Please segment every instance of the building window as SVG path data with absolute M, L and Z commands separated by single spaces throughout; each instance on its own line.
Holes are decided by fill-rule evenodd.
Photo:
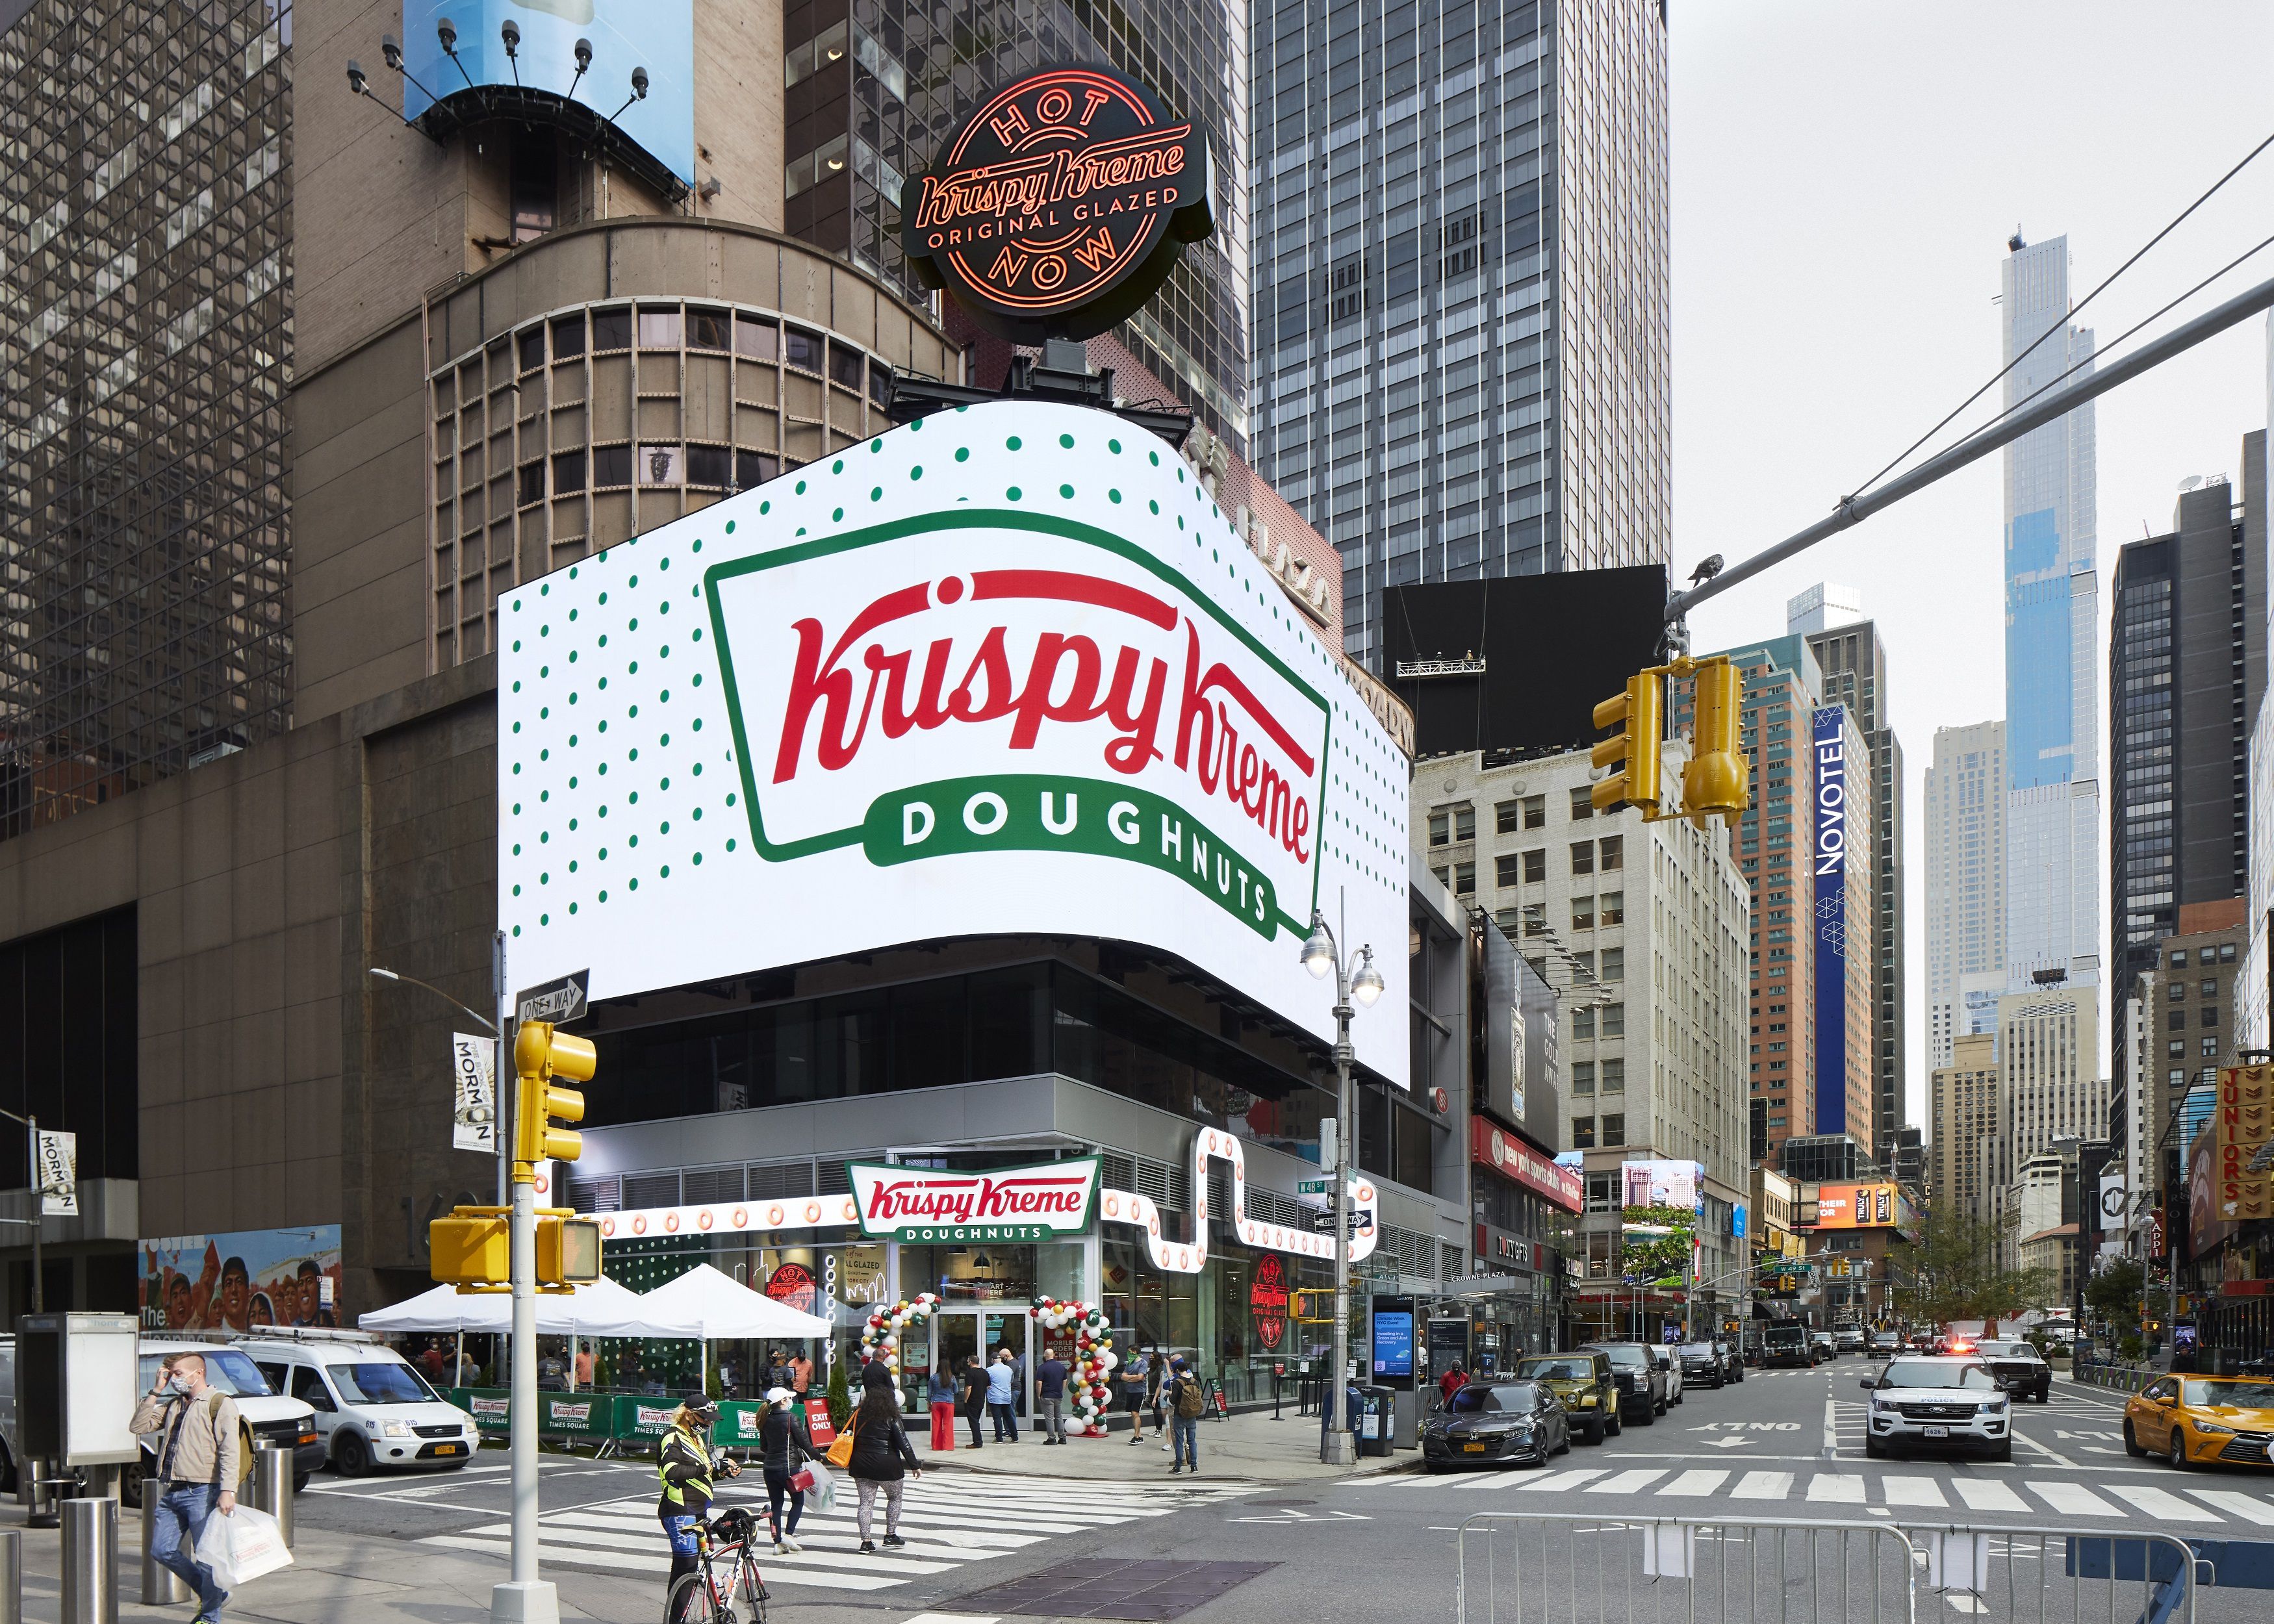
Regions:
M 1583 786 L 1570 790 L 1570 816 L 1573 821 L 1590 819 L 1594 816 L 1591 786 Z
M 1602 872 L 1608 873 L 1620 870 L 1623 867 L 1623 837 L 1605 837 L 1600 842 L 1600 868 Z
M 1574 930 L 1593 929 L 1595 923 L 1595 900 L 1593 897 L 1574 897 L 1571 900 L 1571 927 Z
M 2169 956 L 2169 965 L 2171 968 L 2179 969 L 2187 967 L 2188 958 L 2187 950 L 2172 950 Z
M 688 447 L 687 484 L 699 487 L 724 488 L 732 481 L 732 452 L 726 447 L 691 445 Z
M 2215 999 L 2218 995 L 2218 981 L 2214 978 L 2203 980 L 2199 985 L 2199 995 L 2205 999 Z
M 697 350 L 724 351 L 729 348 L 731 320 L 729 312 L 691 308 L 687 312 L 688 329 L 688 348 Z
M 1574 952 L 1570 956 L 1575 965 L 1577 973 L 1591 979 L 1594 976 L 1594 954 L 1592 951 Z
M 1544 904 L 1529 904 L 1522 908 L 1524 935 L 1528 937 L 1541 936 L 1547 933 Z
M 1602 892 L 1600 898 L 1600 923 L 1606 927 L 1620 925 L 1623 920 L 1623 891 Z
M 2205 1057 L 2215 1057 L 2218 1052 L 2218 1038 L 2215 1035 L 2202 1037 L 2200 1041 L 2202 1056 Z
M 1576 876 L 1593 874 L 1594 869 L 1594 853 L 1593 843 L 1590 841 L 1580 841 L 1570 844 L 1570 873 Z
M 563 495 L 582 492 L 586 486 L 586 454 L 583 449 L 556 453 L 553 460 L 554 493 Z
M 785 327 L 784 331 L 784 359 L 787 365 L 816 374 L 820 372 L 822 365 L 823 342 L 818 335 L 793 327 Z
M 1546 855 L 1545 847 L 1522 853 L 1523 878 L 1525 883 L 1543 883 L 1546 877 Z
M 1583 1117 L 1575 1117 L 1572 1122 L 1572 1148 L 1584 1149 L 1593 1147 L 1595 1142 L 1594 1134 L 1595 1124 L 1593 1116 Z
M 735 454 L 735 476 L 737 486 L 742 489 L 749 489 L 779 477 L 780 470 L 780 459 L 775 454 L 739 450 Z
M 1541 828 L 1546 824 L 1545 795 L 1535 795 L 1524 798 L 1522 801 L 1524 828 L 1527 830 Z
M 2172 981 L 2168 984 L 2167 992 L 2168 997 L 2173 1000 L 2185 1000 L 2187 996 L 2187 984 L 2181 981 Z
M 1450 845 L 1450 814 L 1445 811 L 1434 811 L 1428 816 L 1429 844 L 1433 848 Z
M 1606 1039 L 1623 1036 L 1623 1019 L 1624 1011 L 1623 1003 L 1614 1003 L 1601 1006 L 1601 1035 Z
M 2197 1025 L 2206 1028 L 2216 1027 L 2218 1024 L 2218 1011 L 2216 1006 L 2207 1006 L 2199 1012 Z
M 1590 1213 L 1608 1213 L 1619 1210 L 1623 1196 L 1623 1174 L 1614 1171 L 1586 1174 L 1586 1211 Z
M 597 446 L 592 448 L 592 478 L 595 488 L 623 487 L 631 485 L 632 469 L 632 448 L 628 445 Z
M 1623 981 L 1623 948 L 1604 948 L 1600 953 L 1600 968 L 1598 974 L 1600 981 L 1608 982 Z
M 1495 883 L 1502 888 L 1509 888 L 1518 884 L 1521 865 L 1520 860 L 1516 854 L 1502 854 L 1495 859 Z
M 1600 1118 L 1601 1127 L 1601 1142 L 1604 1147 L 1620 1147 L 1624 1145 L 1623 1114 L 1607 1114 Z
M 638 334 L 640 348 L 644 349 L 674 349 L 680 347 L 681 312 L 674 307 L 641 307 L 638 312 Z
M 592 310 L 591 316 L 592 349 L 597 352 L 624 350 L 631 348 L 632 312 L 627 305 Z
M 779 357 L 779 327 L 773 320 L 754 317 L 737 312 L 735 322 L 734 350 L 737 354 L 747 358 L 772 363 Z
M 1577 1061 L 1573 1063 L 1571 1070 L 1572 1092 L 1577 1095 L 1592 1095 L 1595 1091 L 1595 1063 L 1592 1061 Z
M 545 464 L 540 460 L 521 465 L 518 470 L 517 506 L 525 507 L 542 501 L 545 496 Z
M 1451 889 L 1456 896 L 1465 897 L 1474 895 L 1476 864 L 1472 861 L 1453 864 L 1453 876 Z
M 2169 1041 L 2167 1046 L 2167 1056 L 2171 1058 L 2180 1058 L 2185 1056 L 2185 1040 L 2174 1038 Z
M 1520 828 L 1520 803 L 1513 799 L 1496 803 L 1495 810 L 1496 832 L 1502 835 L 1518 832 Z
M 2167 1029 L 2173 1031 L 2184 1030 L 2187 1026 L 2187 1011 L 2180 1009 L 2173 1009 L 2167 1011 Z
M 2221 944 L 2218 950 L 2218 963 L 2225 964 L 2234 962 L 2236 956 L 2236 944 L 2230 943 Z
M 1590 1041 L 1595 1036 L 1595 1010 L 1591 1005 L 1576 1007 L 1571 1012 L 1572 1035 L 1575 1041 Z
M 1611 1056 L 1600 1062 L 1600 1086 L 1602 1093 L 1619 1093 L 1623 1091 L 1623 1059 Z

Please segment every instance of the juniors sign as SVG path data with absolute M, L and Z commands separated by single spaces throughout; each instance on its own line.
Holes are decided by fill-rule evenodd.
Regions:
M 987 934 L 1047 934 L 1133 941 L 1177 954 L 1331 1043 L 1331 1004 L 1299 963 L 1314 907 L 1346 911 L 1351 945 L 1374 944 L 1389 989 L 1355 1035 L 1360 1058 L 1395 1083 L 1405 1082 L 1404 974 L 1407 764 L 1318 641 L 1175 455 L 1105 413 L 1006 402 L 928 417 L 522 588 L 504 600 L 500 680 L 501 920 L 531 975 L 586 967 L 594 1000 L 912 942 Z
M 957 1172 L 925 1168 L 847 1163 L 847 1171 L 864 1234 L 912 1244 L 980 1241 L 1022 1242 L 1044 1241 L 1086 1233 L 1095 1218 L 1101 1162 L 1094 1157 L 975 1172 Z
M 933 171 L 910 178 L 900 197 L 905 250 L 921 276 L 948 289 L 983 325 L 1016 342 L 1039 342 L 1048 336 L 1086 337 L 1105 331 L 1141 306 L 1167 274 L 1184 243 L 1201 240 L 1212 231 L 1209 153 L 1191 123 L 1174 119 L 1144 86 L 1110 67 L 1047 67 L 999 90 L 955 133 Z

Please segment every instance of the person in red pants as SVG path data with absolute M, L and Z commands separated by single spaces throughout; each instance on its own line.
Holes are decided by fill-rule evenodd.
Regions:
M 943 1359 L 935 1362 L 929 1374 L 927 1389 L 931 1421 L 930 1448 L 935 1451 L 952 1450 L 955 1446 L 955 1406 L 957 1392 L 956 1381 Z

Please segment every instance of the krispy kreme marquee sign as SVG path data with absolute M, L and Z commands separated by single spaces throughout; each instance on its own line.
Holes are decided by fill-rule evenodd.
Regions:
M 1333 1013 L 1299 960 L 1314 907 L 1346 908 L 1352 944 L 1373 944 L 1389 987 L 1354 1034 L 1361 1059 L 1394 1085 L 1406 1083 L 1404 955 L 1382 950 L 1405 938 L 1409 763 L 1181 462 L 1109 414 L 1024 400 L 942 411 L 516 589 L 503 601 L 499 682 L 501 921 L 529 975 L 588 968 L 593 1001 L 912 944 L 996 934 L 1128 941 L 1176 956 L 1331 1044 Z
M 1101 1159 L 1091 1157 L 979 1171 L 955 1171 L 900 1165 L 846 1164 L 863 1234 L 914 1244 L 978 1241 L 1035 1242 L 1085 1234 L 1095 1221 Z
M 1111 67 L 1066 64 L 1043 69 L 999 89 L 952 138 L 934 169 L 907 180 L 901 197 L 904 248 L 921 277 L 948 290 L 983 326 L 1015 342 L 1035 343 L 1049 336 L 1081 338 L 1102 333 L 1138 309 L 1163 280 L 1184 244 L 1212 231 L 1211 169 L 1207 144 L 1190 121 L 1173 118 L 1148 88 Z

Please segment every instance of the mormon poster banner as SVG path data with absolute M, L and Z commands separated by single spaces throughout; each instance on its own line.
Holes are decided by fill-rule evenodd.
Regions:
M 1172 450 L 1107 413 L 1008 401 L 941 412 L 515 590 L 501 607 L 500 916 L 521 981 L 585 967 L 593 1000 L 907 943 L 1009 932 L 1127 940 L 1178 955 L 1330 1043 L 1332 999 L 1298 962 L 1314 907 L 1375 955 L 1388 990 L 1353 1034 L 1362 1064 L 1405 1086 L 1407 763 L 1322 645 Z

